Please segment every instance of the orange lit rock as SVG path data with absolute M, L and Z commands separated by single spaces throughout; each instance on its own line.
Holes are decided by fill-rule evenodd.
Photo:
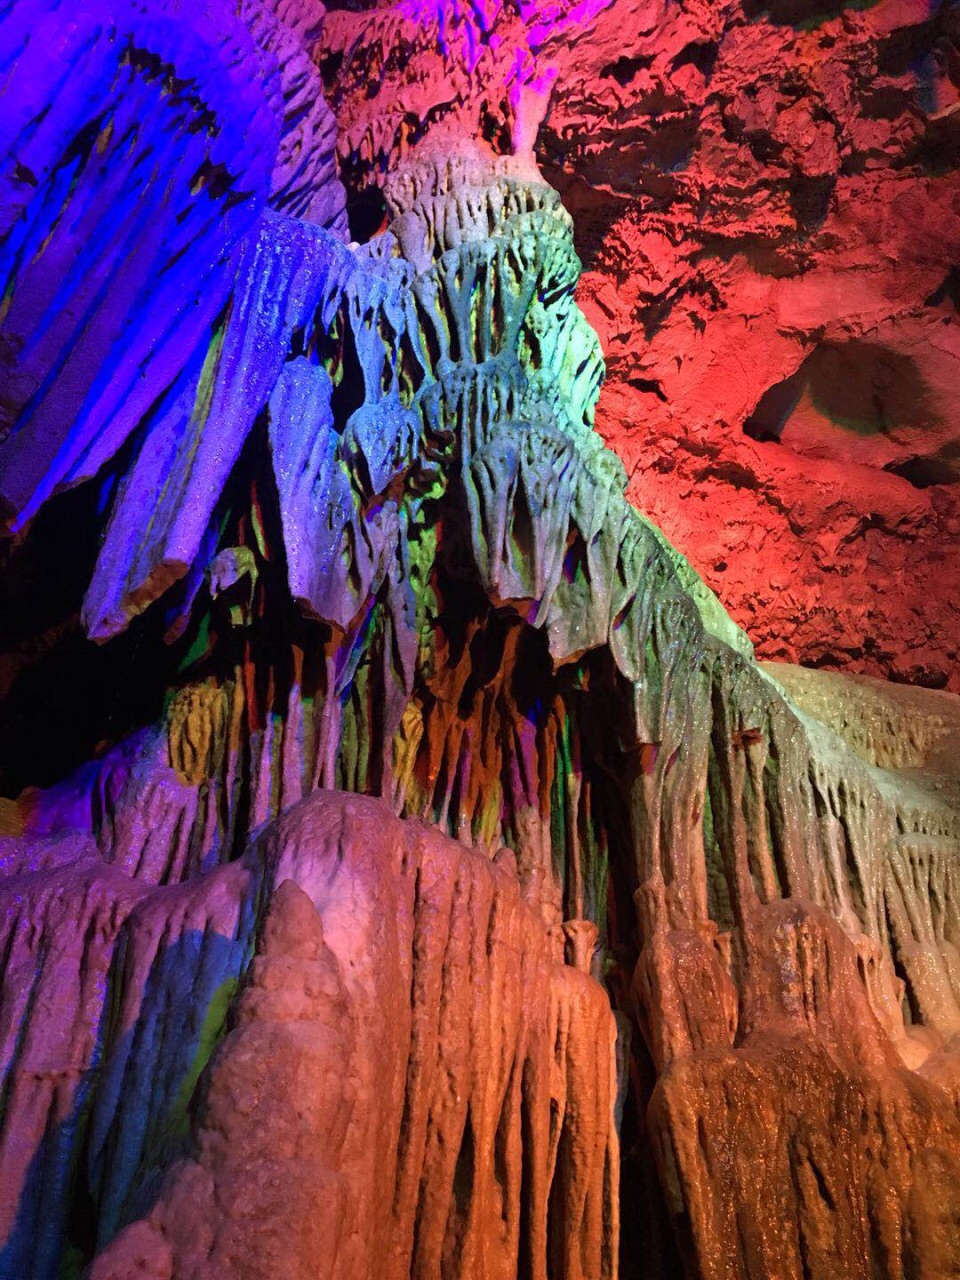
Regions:
M 400 823 L 381 802 L 319 792 L 292 809 L 263 835 L 259 848 L 277 883 L 229 1033 L 211 1063 L 190 1156 L 168 1170 L 160 1197 L 146 1218 L 126 1228 L 94 1263 L 91 1280 L 124 1280 L 144 1264 L 165 1280 L 254 1280 L 381 1275 L 393 1280 L 430 1275 L 511 1280 L 522 1257 L 532 1276 L 560 1275 L 576 1280 L 616 1276 L 618 1149 L 613 1123 L 615 1026 L 606 995 L 591 978 L 563 964 L 553 940 L 521 898 L 515 874 L 417 823 Z

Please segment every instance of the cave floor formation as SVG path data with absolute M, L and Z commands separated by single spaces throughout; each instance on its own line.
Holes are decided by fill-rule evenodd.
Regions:
M 558 32 L 591 31 L 610 5 L 556 6 L 549 34 L 529 5 L 373 8 L 204 0 L 190 16 L 169 0 L 147 0 L 136 10 L 23 0 L 0 16 L 4 172 L 0 230 L 0 456 L 3 791 L 0 801 L 0 1276 L 5 1280 L 437 1280 L 793 1280 L 940 1280 L 960 1272 L 960 695 L 853 674 L 765 661 L 689 563 L 627 498 L 628 473 L 593 425 L 606 367 L 600 340 L 579 306 L 575 219 L 543 174 L 542 142 L 557 71 L 536 61 Z M 451 69 L 444 108 L 366 122 L 356 32 L 394 54 L 381 75 L 409 77 L 426 51 Z M 486 98 L 492 58 L 507 107 Z

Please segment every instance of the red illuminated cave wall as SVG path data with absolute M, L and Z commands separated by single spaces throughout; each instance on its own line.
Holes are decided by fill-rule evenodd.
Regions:
M 960 115 L 937 115 L 956 93 L 940 67 L 946 22 L 925 3 L 892 2 L 832 15 L 805 5 L 770 5 L 769 17 L 751 22 L 740 5 L 692 4 L 605 66 L 592 59 L 578 86 L 566 85 L 541 142 L 558 150 L 568 130 L 578 139 L 561 166 L 571 175 L 568 202 L 597 214 L 580 301 L 603 340 L 609 373 L 598 426 L 628 466 L 631 495 L 685 552 L 767 657 L 960 688 L 957 666 L 960 442 L 958 438 L 960 199 L 956 165 Z M 631 130 L 629 117 L 646 111 L 643 127 Z

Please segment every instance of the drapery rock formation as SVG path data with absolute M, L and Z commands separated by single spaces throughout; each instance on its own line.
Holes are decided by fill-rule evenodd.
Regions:
M 960 888 L 960 713 L 955 695 L 755 662 L 752 645 L 687 563 L 626 499 L 627 471 L 592 428 L 605 365 L 600 341 L 578 305 L 574 220 L 536 161 L 575 87 L 555 53 L 576 43 L 589 61 L 624 28 L 652 41 L 669 12 L 608 5 L 378 8 L 209 3 L 194 14 L 155 0 L 135 12 L 30 2 L 0 19 L 0 58 L 8 94 L 2 353 L 9 367 L 0 471 L 7 526 L 2 593 L 19 618 L 4 640 L 3 957 L 0 1274 L 21 1277 L 391 1277 L 946 1276 L 960 1271 Z M 764 32 L 800 22 L 785 10 L 712 31 Z M 640 131 L 637 144 L 668 186 L 677 166 Z M 790 259 L 791 227 L 783 222 L 770 248 Z M 649 72 L 612 63 L 615 84 Z M 760 253 L 763 277 L 792 278 Z M 705 78 L 703 52 L 682 64 Z
M 577 298 L 601 339 L 609 372 L 597 428 L 627 465 L 631 497 L 689 557 L 767 658 L 831 666 L 959 691 L 955 579 L 945 577 L 959 550 L 956 387 L 960 378 L 957 308 L 960 20 L 952 0 L 874 0 L 861 4 L 792 0 L 764 5 L 750 0 L 590 0 L 583 4 L 343 5 L 325 25 L 323 65 L 341 126 L 338 146 L 347 182 L 368 193 L 417 140 L 424 121 L 448 120 L 502 148 L 529 134 L 542 169 L 575 217 L 577 245 L 587 267 Z

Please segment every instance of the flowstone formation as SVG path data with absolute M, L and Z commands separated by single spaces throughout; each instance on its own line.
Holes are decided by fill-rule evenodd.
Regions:
M 394 20 L 285 6 L 208 4 L 189 16 L 157 0 L 131 13 L 18 6 L 0 22 L 0 64 L 17 111 L 4 123 L 11 227 L 3 246 L 3 354 L 11 368 L 0 472 L 8 525 L 3 593 L 24 619 L 4 637 L 8 789 L 0 860 L 3 928 L 0 1274 L 39 1280 L 87 1271 L 92 1280 L 407 1277 L 600 1280 L 634 1276 L 942 1277 L 960 1272 L 960 953 L 956 699 L 942 693 L 897 700 L 875 686 L 756 664 L 750 643 L 663 535 L 625 500 L 625 469 L 592 428 L 604 367 L 600 343 L 573 299 L 580 272 L 571 219 L 531 152 L 553 81 L 514 59 L 512 132 L 493 146 L 450 117 L 422 121 L 416 147 L 383 175 L 384 226 L 348 245 L 331 118 L 317 81 L 344 22 Z M 456 8 L 432 34 L 443 57 L 470 68 L 469 22 Z M 429 13 L 403 17 L 429 33 Z

